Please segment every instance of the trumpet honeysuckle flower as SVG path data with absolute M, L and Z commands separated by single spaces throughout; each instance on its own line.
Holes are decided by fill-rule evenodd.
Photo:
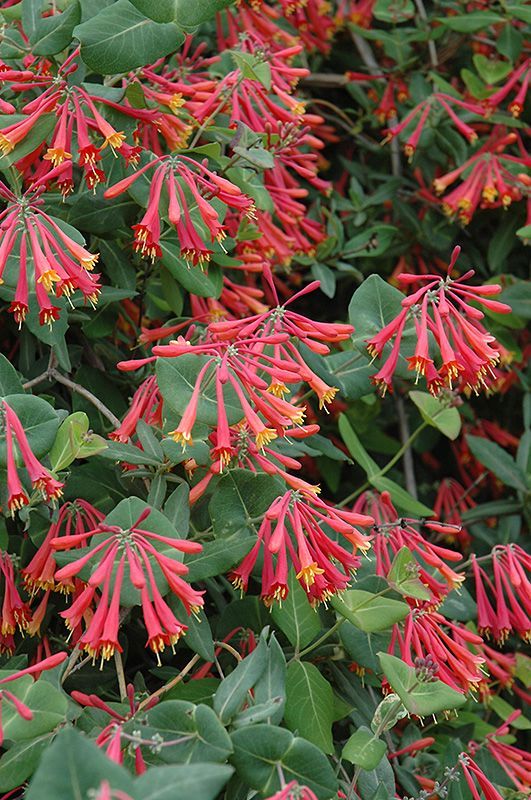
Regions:
M 189 614 L 197 611 L 203 604 L 202 593 L 192 589 L 182 577 L 189 569 L 183 564 L 159 551 L 155 544 L 163 544 L 180 553 L 199 553 L 202 549 L 202 544 L 182 539 L 174 539 L 139 527 L 149 514 L 149 509 L 127 530 L 101 522 L 91 531 L 54 538 L 49 542 L 56 551 L 83 546 L 88 541 L 88 551 L 56 572 L 55 581 L 74 578 L 86 564 L 96 565 L 83 591 L 74 601 L 71 607 L 61 614 L 70 630 L 74 630 L 93 601 L 97 588 L 100 592 L 95 611 L 77 644 L 94 659 L 108 660 L 116 650 L 122 652 L 118 639 L 119 627 L 120 594 L 127 566 L 128 581 L 140 592 L 143 618 L 148 636 L 147 644 L 157 656 L 168 646 L 173 647 L 188 627 L 179 622 L 162 596 L 155 579 L 152 564 L 156 564 L 166 581 L 171 592 L 181 600 Z
M 22 572 L 25 587 L 32 594 L 39 590 L 50 590 L 67 594 L 71 593 L 74 589 L 74 582 L 70 577 L 64 581 L 57 581 L 55 577 L 57 566 L 54 556 L 55 552 L 51 542 L 62 535 L 79 537 L 86 533 L 87 539 L 96 526 L 103 521 L 104 515 L 91 504 L 81 497 L 73 502 L 66 502 L 60 507 L 55 521 L 51 524 L 45 537 L 34 556 Z M 86 545 L 86 540 L 76 538 L 77 546 L 82 546 Z
M 64 296 L 69 298 L 77 289 L 93 307 L 97 302 L 101 286 L 98 281 L 99 276 L 91 273 L 98 258 L 73 239 L 44 211 L 42 194 L 45 188 L 45 181 L 59 178 L 65 168 L 59 167 L 34 183 L 22 197 L 17 197 L 4 183 L 0 182 L 0 196 L 8 205 L 0 214 L 0 229 L 4 232 L 0 249 L 0 282 L 4 282 L 9 260 L 16 265 L 14 298 L 9 308 L 19 326 L 24 322 L 29 308 L 29 294 L 32 289 L 35 293 L 39 310 L 40 325 L 51 325 L 59 316 L 59 309 L 53 305 L 51 298 Z
M 417 382 L 422 375 L 429 391 L 436 396 L 445 385 L 452 389 L 454 384 L 463 389 L 468 388 L 477 394 L 482 389 L 487 390 L 496 378 L 492 368 L 501 360 L 502 349 L 494 337 L 482 326 L 483 311 L 471 305 L 472 301 L 495 313 L 510 313 L 511 307 L 491 298 L 501 291 L 501 286 L 494 284 L 471 286 L 467 282 L 475 273 L 471 270 L 455 280 L 450 276 L 460 253 L 460 246 L 453 250 L 446 279 L 434 274 L 420 275 L 402 274 L 397 278 L 406 285 L 413 282 L 424 284 L 421 288 L 402 300 L 402 312 L 366 344 L 371 356 L 381 358 L 386 343 L 393 342 L 391 351 L 380 370 L 372 379 L 383 391 L 392 391 L 392 379 L 397 366 L 402 336 L 407 319 L 413 319 L 417 335 L 414 355 L 408 358 L 409 369 L 416 372 Z M 430 346 L 430 338 L 434 343 L 437 353 Z
M 437 606 L 442 602 L 450 590 L 459 587 L 465 578 L 451 568 L 447 562 L 454 562 L 462 560 L 462 554 L 431 542 L 427 535 L 423 535 L 422 529 L 450 536 L 458 534 L 461 526 L 429 520 L 423 521 L 400 517 L 393 504 L 389 492 L 383 492 L 379 495 L 371 492 L 365 492 L 358 498 L 353 507 L 354 512 L 368 513 L 375 519 L 374 534 L 372 542 L 376 560 L 376 573 L 384 577 L 388 576 L 395 554 L 405 546 L 419 559 L 417 576 L 431 594 L 430 606 Z
M 137 425 L 140 419 L 151 425 L 162 426 L 162 402 L 155 377 L 151 376 L 144 381 L 142 383 L 135 392 L 132 399 L 130 407 L 120 426 L 109 434 L 109 438 L 122 442 L 129 442 L 136 430 Z
M 234 585 L 243 591 L 247 590 L 249 580 L 261 549 L 263 553 L 262 585 L 261 596 L 267 607 L 276 601 L 282 601 L 288 594 L 288 577 L 290 562 L 296 573 L 296 577 L 312 604 L 316 604 L 345 589 L 348 585 L 352 574 L 361 562 L 355 551 L 366 552 L 370 546 L 370 537 L 360 532 L 357 527 L 368 528 L 375 522 L 372 517 L 333 507 L 317 497 L 318 488 L 299 479 L 299 489 L 290 490 L 275 500 L 266 513 L 258 531 L 256 543 L 238 567 L 232 571 L 231 578 Z M 327 535 L 320 526 L 322 522 L 344 537 L 352 547 L 348 550 Z
M 485 116 L 485 110 L 480 104 L 467 101 L 444 93 L 439 92 L 433 94 L 427 99 L 422 101 L 398 123 L 386 129 L 386 142 L 399 135 L 415 121 L 415 126 L 404 144 L 404 152 L 410 161 L 414 156 L 426 124 L 433 110 L 437 109 L 437 104 L 448 117 L 455 129 L 470 143 L 476 141 L 478 136 L 474 128 L 462 120 L 453 109 L 452 105 L 481 117 Z
M 0 405 L 0 415 L 6 442 L 7 470 L 7 506 L 12 516 L 24 506 L 29 504 L 30 498 L 19 477 L 19 469 L 16 452 L 26 471 L 33 490 L 41 493 L 44 502 L 54 502 L 62 495 L 63 483 L 57 480 L 41 463 L 34 455 L 23 427 L 16 413 L 4 398 Z
M 153 260 L 160 256 L 161 216 L 166 215 L 178 236 L 182 257 L 191 265 L 202 265 L 210 260 L 212 252 L 210 246 L 214 241 L 222 242 L 226 234 L 218 212 L 210 202 L 214 197 L 229 208 L 234 209 L 250 217 L 254 216 L 254 203 L 237 186 L 186 155 L 175 156 L 160 156 L 142 167 L 135 173 L 107 189 L 103 195 L 107 198 L 114 198 L 126 191 L 138 178 L 150 169 L 155 168 L 151 183 L 147 210 L 139 223 L 133 226 L 135 234 L 135 250 Z M 205 237 L 200 225 L 192 219 L 190 212 L 191 207 L 197 207 L 203 225 L 208 230 L 209 244 L 204 241 Z M 162 206 L 162 189 L 167 193 L 168 201 Z
M 492 552 L 492 579 L 473 554 L 472 559 L 472 566 L 476 590 L 476 599 L 478 610 L 478 631 L 502 645 L 513 631 L 526 641 L 531 640 L 531 584 L 528 574 L 531 569 L 531 558 L 521 547 L 515 544 L 508 545 L 496 545 Z
M 394 626 L 388 652 L 398 654 L 409 666 L 414 666 L 416 659 L 430 656 L 437 668 L 437 678 L 459 692 L 476 691 L 484 677 L 482 669 L 485 659 L 482 652 L 483 641 L 481 637 L 471 631 L 460 623 L 452 623 L 439 613 L 428 609 L 413 608 L 407 616 L 402 629 L 399 625 Z
M 0 551 L 0 574 L 3 579 L 3 597 L 0 612 L 0 633 L 4 641 L 4 649 L 11 651 L 12 647 L 7 647 L 7 638 L 12 636 L 18 630 L 23 633 L 31 619 L 31 612 L 27 603 L 22 600 L 16 583 L 15 572 L 12 559 L 9 554 Z
M 463 548 L 468 549 L 472 541 L 472 537 L 462 522 L 462 515 L 476 506 L 475 502 L 467 491 L 459 482 L 452 478 L 445 478 L 440 482 L 434 504 L 434 517 L 447 524 L 447 530 L 442 534 L 448 543 L 458 542 Z
M 317 800 L 317 797 L 313 791 L 306 786 L 300 784 L 295 780 L 288 783 L 276 793 L 270 796 L 267 800 Z

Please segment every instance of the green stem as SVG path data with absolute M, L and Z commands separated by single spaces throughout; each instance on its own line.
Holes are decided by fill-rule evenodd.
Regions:
M 373 475 L 370 476 L 369 480 L 354 492 L 349 495 L 339 503 L 339 507 L 343 507 L 351 502 L 359 496 L 365 489 L 369 487 L 376 478 L 382 477 L 389 472 L 396 463 L 400 460 L 420 434 L 430 424 L 426 422 L 422 422 L 420 426 L 415 430 L 403 444 L 397 452 L 385 466 Z
M 345 622 L 345 618 L 341 618 L 324 634 L 316 641 L 311 645 L 306 648 L 299 653 L 298 654 L 297 658 L 300 658 L 306 655 L 316 649 L 335 633 L 341 626 Z M 296 656 L 291 660 L 295 660 Z

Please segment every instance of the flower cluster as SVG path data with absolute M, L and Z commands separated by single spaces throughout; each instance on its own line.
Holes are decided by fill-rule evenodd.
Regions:
M 34 454 L 19 418 L 13 409 L 4 398 L 0 407 L 1 416 L 0 421 L 5 439 L 7 472 L 7 507 L 12 516 L 19 510 L 30 503 L 30 498 L 19 476 L 18 463 L 22 462 L 33 490 L 40 493 L 45 502 L 54 502 L 62 495 L 63 483 L 57 480 L 42 464 Z
M 384 393 L 392 390 L 392 379 L 397 367 L 402 339 L 408 320 L 413 320 L 416 336 L 415 354 L 407 358 L 409 369 L 416 372 L 417 380 L 422 375 L 429 391 L 436 396 L 444 386 L 452 388 L 455 383 L 459 389 L 467 388 L 477 393 L 482 389 L 487 390 L 495 377 L 493 370 L 504 354 L 504 349 L 482 325 L 484 313 L 470 302 L 472 301 L 495 313 L 510 313 L 510 306 L 492 298 L 502 290 L 496 283 L 470 287 L 466 281 L 475 274 L 472 269 L 455 280 L 451 276 L 461 248 L 455 247 L 444 279 L 434 273 L 422 276 L 403 274 L 397 277 L 403 283 L 422 282 L 423 286 L 403 300 L 401 313 L 366 343 L 369 353 L 375 358 L 381 358 L 386 344 L 393 342 L 391 350 L 377 374 L 371 380 Z M 436 346 L 439 363 L 434 360 L 431 353 Z
M 43 178 L 36 180 L 22 197 L 18 197 L 0 180 L 0 197 L 8 204 L 0 215 L 0 225 L 3 235 L 0 251 L 0 280 L 14 286 L 14 297 L 8 309 L 21 327 L 29 310 L 29 294 L 32 290 L 36 296 L 40 325 L 51 324 L 59 318 L 60 309 L 52 303 L 52 296 L 69 298 L 76 290 L 80 291 L 84 299 L 94 306 L 100 292 L 99 276 L 91 273 L 99 255 L 90 253 L 85 247 L 68 235 L 55 219 L 43 210 L 44 192 L 48 181 L 56 179 L 62 174 L 64 168 L 58 167 Z
M 361 562 L 355 551 L 366 552 L 370 546 L 370 538 L 356 529 L 370 527 L 374 520 L 369 516 L 343 510 L 329 505 L 316 496 L 316 487 L 304 486 L 301 480 L 301 489 L 289 491 L 275 500 L 266 513 L 257 533 L 257 540 L 240 565 L 232 571 L 231 577 L 234 585 L 243 591 L 247 590 L 250 577 L 262 550 L 263 560 L 261 597 L 266 605 L 285 599 L 288 593 L 288 573 L 291 562 L 296 573 L 296 577 L 312 605 L 325 601 L 333 595 L 344 590 L 348 585 L 352 574 Z M 322 524 L 344 537 L 352 547 L 347 550 L 323 530 Z
M 489 577 L 474 555 L 472 557 L 472 566 L 476 589 L 476 598 L 478 606 L 478 628 L 482 634 L 492 637 L 496 642 L 503 644 L 513 630 L 527 642 L 531 637 L 531 584 L 527 575 L 531 567 L 531 557 L 517 544 L 496 545 L 492 552 L 491 558 L 493 578 Z
M 162 595 L 155 570 L 161 573 L 169 590 L 181 600 L 189 614 L 199 609 L 203 604 L 201 593 L 194 590 L 182 579 L 189 569 L 179 561 L 163 552 L 168 548 L 176 553 L 198 553 L 203 548 L 199 543 L 170 537 L 139 527 L 149 515 L 151 509 L 147 509 L 127 530 L 101 522 L 91 531 L 57 537 L 50 540 L 51 546 L 57 551 L 79 547 L 88 542 L 81 555 L 56 571 L 55 580 L 62 582 L 79 574 L 81 570 L 92 563 L 93 569 L 84 587 L 67 610 L 61 614 L 72 632 L 78 625 L 97 596 L 96 610 L 88 619 L 85 630 L 78 640 L 78 646 L 95 659 L 108 660 L 116 650 L 122 650 L 118 640 L 120 624 L 120 602 L 126 567 L 130 584 L 140 593 L 142 612 L 147 634 L 147 644 L 157 656 L 168 646 L 173 647 L 188 627 L 177 619 Z

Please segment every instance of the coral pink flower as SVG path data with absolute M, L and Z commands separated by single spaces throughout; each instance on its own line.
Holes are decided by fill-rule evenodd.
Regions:
M 315 793 L 306 786 L 301 785 L 295 780 L 288 783 L 278 792 L 266 799 L 269 800 L 317 800 Z
M 88 551 L 56 572 L 55 579 L 60 582 L 75 576 L 87 564 L 95 565 L 85 588 L 69 609 L 60 613 L 70 629 L 74 630 L 93 601 L 97 587 L 101 592 L 96 609 L 77 644 L 94 658 L 109 659 L 115 651 L 121 649 L 118 641 L 120 597 L 126 566 L 130 583 L 141 592 L 142 609 L 148 637 L 147 643 L 159 660 L 159 654 L 168 645 L 173 647 L 187 627 L 178 621 L 162 597 L 152 568 L 155 564 L 166 580 L 170 590 L 181 600 L 189 614 L 197 611 L 203 604 L 202 593 L 192 589 L 181 577 L 189 571 L 185 565 L 161 552 L 155 545 L 162 544 L 180 553 L 196 553 L 202 550 L 201 544 L 181 539 L 174 539 L 140 527 L 151 511 L 147 509 L 127 531 L 101 522 L 91 531 L 54 538 L 49 543 L 57 550 L 70 549 L 88 543 Z
M 231 576 L 234 585 L 245 591 L 259 554 L 263 550 L 264 561 L 262 573 L 262 598 L 268 607 L 276 600 L 283 600 L 288 594 L 287 580 L 290 560 L 296 572 L 296 577 L 312 604 L 316 604 L 343 590 L 348 586 L 351 574 L 359 566 L 360 560 L 355 554 L 358 549 L 364 552 L 370 547 L 370 538 L 358 531 L 357 527 L 369 527 L 374 521 L 371 517 L 332 507 L 316 496 L 317 489 L 299 479 L 300 488 L 286 492 L 275 500 L 267 512 L 259 528 L 257 541 L 238 567 L 232 571 Z M 343 536 L 353 548 L 348 550 L 323 532 L 321 521 Z
M 399 550 L 406 546 L 418 559 L 417 576 L 431 594 L 430 605 L 439 605 L 451 589 L 459 587 L 465 578 L 453 570 L 448 564 L 462 559 L 462 554 L 432 543 L 418 528 L 451 536 L 459 532 L 459 526 L 431 521 L 421 521 L 399 517 L 388 492 L 383 492 L 379 495 L 365 491 L 358 499 L 353 507 L 353 511 L 371 514 L 375 520 L 373 543 L 373 548 L 376 558 L 376 573 L 387 578 L 394 557 Z M 436 573 L 441 580 L 437 579 Z
M 135 250 L 153 260 L 161 255 L 160 244 L 161 227 L 160 223 L 162 190 L 165 188 L 169 198 L 167 209 L 168 218 L 178 235 L 182 257 L 191 264 L 202 266 L 209 261 L 212 251 L 205 241 L 198 222 L 194 222 L 189 210 L 192 205 L 197 207 L 202 223 L 210 233 L 210 243 L 223 241 L 226 234 L 217 212 L 207 198 L 216 198 L 230 208 L 238 210 L 252 217 L 254 213 L 253 201 L 243 194 L 238 187 L 187 156 L 181 155 L 176 159 L 170 156 L 160 156 L 139 169 L 135 174 L 124 179 L 105 191 L 105 197 L 110 198 L 118 196 L 129 188 L 147 170 L 156 167 L 151 183 L 147 210 L 140 222 L 133 227 L 135 234 Z
M 8 497 L 8 507 L 12 515 L 18 510 L 29 503 L 29 498 L 22 486 L 18 474 L 14 450 L 14 441 L 34 490 L 41 492 L 46 502 L 53 502 L 61 496 L 63 483 L 55 479 L 52 475 L 38 460 L 33 453 L 22 425 L 14 411 L 4 399 L 2 402 L 3 418 L 6 440 Z
M 450 389 L 457 380 L 460 387 L 478 392 L 481 388 L 488 389 L 494 376 L 493 367 L 501 359 L 502 349 L 493 336 L 486 331 L 480 321 L 484 316 L 483 312 L 469 304 L 471 300 L 496 313 L 510 313 L 510 306 L 490 298 L 501 291 L 500 285 L 469 286 L 466 281 L 475 273 L 471 270 L 457 280 L 450 277 L 461 248 L 455 247 L 449 264 L 446 280 L 434 274 L 422 275 L 401 274 L 397 278 L 405 284 L 420 283 L 425 285 L 401 301 L 403 308 L 399 315 L 378 334 L 367 341 L 367 347 L 371 356 L 381 358 L 386 344 L 394 340 L 393 345 L 379 372 L 371 379 L 385 391 L 392 390 L 392 378 L 396 370 L 404 326 L 408 318 L 414 318 L 417 336 L 417 344 L 414 356 L 408 359 L 409 369 L 425 377 L 428 388 L 433 394 L 437 394 L 445 383 Z M 439 366 L 435 367 L 428 345 L 428 333 L 432 337 L 438 350 Z

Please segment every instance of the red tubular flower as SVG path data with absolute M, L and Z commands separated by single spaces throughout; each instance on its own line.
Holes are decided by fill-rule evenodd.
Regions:
M 392 503 L 389 493 L 384 491 L 379 495 L 365 491 L 358 499 L 353 508 L 354 512 L 370 513 L 375 519 L 373 547 L 376 558 L 376 574 L 387 577 L 395 555 L 402 547 L 407 547 L 419 560 L 417 575 L 420 581 L 424 584 L 431 594 L 430 605 L 435 606 L 441 603 L 451 589 L 460 587 L 465 577 L 456 573 L 446 562 L 455 562 L 463 559 L 461 554 L 433 543 L 415 528 L 419 527 L 449 536 L 459 531 L 459 527 L 452 525 L 429 521 L 423 522 L 414 519 L 400 518 Z M 437 580 L 434 570 L 442 580 Z
M 44 179 L 33 183 L 22 198 L 17 197 L 0 181 L 0 195 L 8 204 L 0 216 L 0 227 L 4 235 L 0 249 L 0 282 L 5 272 L 9 274 L 8 261 L 18 242 L 20 251 L 14 299 L 9 308 L 19 326 L 24 322 L 28 310 L 29 294 L 27 255 L 31 256 L 33 268 L 33 285 L 39 309 L 39 318 L 41 325 L 50 324 L 59 317 L 59 309 L 52 304 L 50 295 L 70 297 L 75 290 L 79 290 L 87 302 L 94 306 L 100 291 L 99 276 L 89 274 L 98 258 L 65 233 L 52 218 L 42 210 L 42 193 L 45 187 Z M 48 173 L 47 180 L 58 179 L 64 170 L 62 166 Z
M 288 593 L 287 581 L 290 561 L 295 569 L 297 579 L 306 593 L 311 604 L 315 605 L 347 587 L 352 573 L 359 566 L 360 560 L 355 554 L 358 549 L 364 552 L 370 547 L 370 538 L 358 531 L 356 526 L 369 527 L 374 521 L 371 517 L 331 507 L 316 496 L 317 489 L 299 479 L 299 488 L 277 498 L 266 513 L 258 532 L 258 539 L 249 553 L 231 574 L 234 585 L 245 591 L 260 550 L 263 549 L 264 561 L 262 576 L 262 599 L 268 607 L 275 601 L 284 599 Z M 352 546 L 352 550 L 347 550 L 323 532 L 321 521 L 343 536 Z
M 317 800 L 315 793 L 306 786 L 300 785 L 295 779 L 287 784 L 278 792 L 266 799 L 269 800 Z
M 497 643 L 504 643 L 510 633 L 514 631 L 526 641 L 531 640 L 531 584 L 526 574 L 531 568 L 531 559 L 523 549 L 514 543 L 509 545 L 497 545 L 492 552 L 492 560 L 493 580 L 490 579 L 484 569 L 480 566 L 476 557 L 472 555 L 472 565 L 475 582 L 478 613 L 478 630 L 483 634 L 493 638 Z
M 404 325 L 409 317 L 414 318 L 417 334 L 417 346 L 414 356 L 408 359 L 410 369 L 425 377 L 429 391 L 437 395 L 444 384 L 450 387 L 457 381 L 462 389 L 472 390 L 477 394 L 481 388 L 489 389 L 495 377 L 493 367 L 501 358 L 502 348 L 480 323 L 484 313 L 470 304 L 471 300 L 496 313 L 510 313 L 510 306 L 490 298 L 501 291 L 500 285 L 469 286 L 466 282 L 474 273 L 472 269 L 457 280 L 450 277 L 461 248 L 455 247 L 448 268 L 447 276 L 444 280 L 435 274 L 421 275 L 402 274 L 397 278 L 407 285 L 416 282 L 424 285 L 402 301 L 403 311 L 379 333 L 367 342 L 369 353 L 376 357 L 380 357 L 386 344 L 394 339 L 393 346 L 379 373 L 371 379 L 384 390 L 392 388 L 391 381 L 396 368 Z M 436 369 L 428 349 L 428 332 L 432 335 L 439 352 L 439 365 Z
M 59 510 L 56 520 L 51 525 L 43 541 L 29 564 L 21 570 L 26 588 L 32 595 L 39 589 L 65 593 L 71 593 L 74 589 L 74 585 L 71 579 L 63 582 L 56 582 L 55 573 L 57 567 L 54 556 L 55 551 L 51 544 L 52 540 L 64 535 L 68 536 L 72 534 L 79 536 L 86 532 L 87 538 L 93 529 L 105 518 L 100 511 L 83 499 L 77 499 L 76 501 L 64 503 Z M 80 546 L 84 546 L 87 542 L 80 539 Z
M 195 542 L 167 537 L 139 527 L 149 514 L 148 510 L 127 530 L 101 522 L 91 531 L 51 539 L 50 544 L 57 550 L 70 549 L 84 544 L 88 540 L 88 551 L 56 572 L 55 579 L 61 581 L 72 578 L 87 564 L 96 564 L 85 588 L 69 609 L 61 613 L 70 629 L 74 630 L 93 601 L 97 586 L 101 592 L 96 609 L 77 644 L 95 659 L 108 660 L 120 646 L 118 641 L 120 592 L 126 566 L 130 582 L 141 594 L 143 616 L 148 635 L 148 644 L 159 660 L 159 654 L 168 645 L 172 647 L 186 630 L 186 626 L 178 621 L 160 594 L 153 570 L 154 563 L 166 580 L 170 590 L 181 600 L 189 614 L 198 610 L 203 604 L 202 593 L 193 590 L 182 578 L 189 570 L 181 562 L 162 553 L 155 545 L 163 544 L 180 553 L 198 553 L 203 547 Z
M 473 633 L 461 624 L 449 622 L 442 614 L 420 608 L 412 610 L 405 620 L 403 634 L 398 625 L 394 626 L 389 649 L 390 653 L 397 652 L 407 665 L 414 666 L 416 659 L 424 659 L 429 656 L 437 668 L 437 678 L 462 693 L 477 690 L 484 676 L 481 668 L 485 660 L 481 653 L 482 641 L 481 637 Z
M 450 543 L 457 541 L 463 548 L 468 548 L 472 538 L 462 523 L 462 515 L 475 506 L 476 504 L 461 484 L 453 478 L 445 478 L 440 482 L 434 504 L 434 517 L 441 520 L 449 526 L 443 537 Z
M 122 421 L 120 426 L 109 434 L 109 438 L 122 442 L 128 442 L 134 434 L 140 418 L 149 425 L 162 426 L 162 402 L 155 377 L 153 376 L 144 380 L 134 393 L 129 410 Z
M 0 634 L 4 637 L 12 637 L 16 630 L 25 631 L 31 618 L 31 613 L 29 607 L 21 598 L 15 580 L 15 573 L 12 560 L 8 553 L 4 553 L 0 550 L 0 572 L 4 578 L 3 596 L 0 620 Z
M 221 242 L 226 234 L 217 212 L 208 200 L 215 197 L 229 208 L 240 211 L 250 217 L 254 215 L 253 201 L 241 192 L 237 186 L 208 169 L 204 163 L 198 163 L 187 156 L 161 156 L 148 163 L 134 174 L 106 190 L 104 196 L 109 198 L 118 196 L 129 188 L 137 178 L 151 168 L 156 167 L 151 184 L 147 210 L 140 222 L 133 227 L 135 234 L 135 250 L 153 260 L 161 255 L 160 240 L 161 193 L 165 186 L 169 199 L 166 215 L 178 234 L 182 257 L 192 265 L 202 265 L 209 261 L 212 250 L 205 244 L 199 223 L 193 221 L 189 209 L 192 205 L 197 207 L 202 223 L 209 231 L 211 243 L 215 241 Z
M 45 502 L 55 502 L 62 494 L 62 488 L 64 484 L 55 479 L 49 471 L 41 464 L 32 451 L 24 430 L 17 415 L 4 399 L 2 403 L 4 429 L 6 438 L 8 502 L 8 507 L 12 515 L 18 510 L 29 503 L 29 499 L 19 479 L 14 449 L 15 441 L 18 452 L 29 477 L 33 490 L 41 492 Z

